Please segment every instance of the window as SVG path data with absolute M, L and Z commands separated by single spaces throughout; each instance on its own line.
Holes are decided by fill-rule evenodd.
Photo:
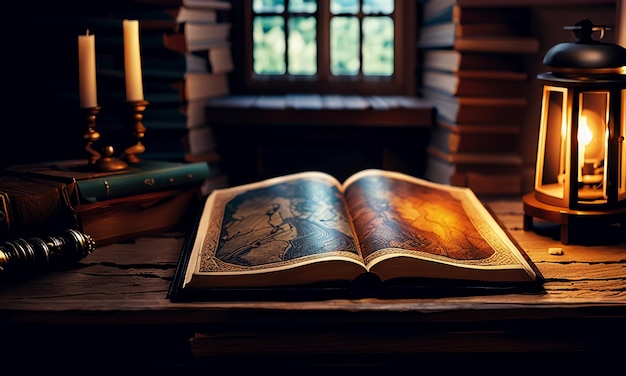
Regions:
M 245 0 L 245 24 L 246 52 L 244 57 L 248 88 L 268 92 L 275 91 L 373 94 L 409 94 L 413 87 L 413 79 L 407 80 L 415 50 L 415 31 L 407 27 L 415 17 L 413 2 L 389 0 Z

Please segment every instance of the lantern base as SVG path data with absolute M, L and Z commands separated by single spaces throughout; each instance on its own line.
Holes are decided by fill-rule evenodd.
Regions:
M 619 224 L 622 231 L 626 231 L 626 207 L 613 209 L 601 210 L 574 210 L 559 206 L 556 206 L 537 201 L 534 192 L 523 196 L 524 224 L 524 231 L 532 230 L 534 217 L 540 218 L 560 225 L 560 241 L 564 244 L 569 244 L 572 240 L 572 236 L 576 231 L 576 229 L 591 225 L 606 225 Z

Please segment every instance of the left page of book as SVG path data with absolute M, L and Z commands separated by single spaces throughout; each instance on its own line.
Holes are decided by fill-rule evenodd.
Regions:
M 316 172 L 304 172 L 240 186 L 216 190 L 208 197 L 200 217 L 183 283 L 183 288 L 234 288 L 284 286 L 323 283 L 333 281 L 351 281 L 365 271 L 362 260 L 341 193 L 340 183 L 330 175 Z
M 399 278 L 437 278 L 451 280 L 469 280 L 499 282 L 528 282 L 536 280 L 536 274 L 521 250 L 512 240 L 491 214 L 470 189 L 439 184 L 396 172 L 379 170 L 364 170 L 348 178 L 344 184 L 346 201 L 349 207 L 355 230 L 358 234 L 362 254 L 368 269 L 384 280 Z

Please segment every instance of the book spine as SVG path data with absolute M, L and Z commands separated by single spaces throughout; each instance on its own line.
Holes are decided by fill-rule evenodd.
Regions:
M 120 174 L 103 177 L 84 180 L 79 180 L 77 183 L 81 197 L 89 202 L 96 202 L 118 197 L 167 189 L 189 186 L 195 184 L 201 185 L 205 179 L 210 178 L 210 169 L 208 164 L 203 162 L 196 163 L 182 163 L 175 167 L 168 168 L 142 173 Z
M 77 228 L 78 224 L 73 208 L 75 183 L 57 183 L 53 186 L 37 181 L 29 182 L 22 180 L 24 190 L 17 186 L 6 188 L 0 187 L 0 240 L 5 240 L 16 237 L 38 235 L 44 233 L 49 233 L 67 228 Z M 36 191 L 29 190 L 28 185 L 37 184 L 43 189 Z M 13 178 L 0 178 L 0 183 L 5 180 Z

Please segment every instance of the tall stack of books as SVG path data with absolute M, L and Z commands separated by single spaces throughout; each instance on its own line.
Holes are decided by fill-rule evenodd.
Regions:
M 209 99 L 230 94 L 228 74 L 234 69 L 229 38 L 230 30 L 229 12 L 232 6 L 229 1 L 201 0 L 135 0 L 133 4 L 111 13 L 102 22 L 108 22 L 117 27 L 118 33 L 112 36 L 113 41 L 103 40 L 105 52 L 98 54 L 98 85 L 109 89 L 102 100 L 111 100 L 110 106 L 123 105 L 124 86 L 123 53 L 121 34 L 121 19 L 135 19 L 139 21 L 143 80 L 145 98 L 149 103 L 143 115 L 143 121 L 147 130 L 144 139 L 146 150 L 143 156 L 151 159 L 192 162 L 205 161 L 216 166 L 219 160 L 213 135 L 204 115 L 204 102 Z M 114 113 L 119 116 L 125 112 L 121 108 Z
M 493 1 L 481 5 L 472 0 L 472 5 L 464 5 L 465 0 L 423 0 L 422 5 L 422 16 L 418 38 L 418 53 L 421 65 L 420 89 L 422 97 L 432 102 L 437 110 L 437 116 L 427 151 L 425 178 L 440 183 L 469 187 L 479 194 L 520 194 L 522 189 L 521 175 L 522 159 L 517 144 L 527 100 L 527 92 L 529 81 L 524 65 L 524 56 L 538 52 L 540 42 L 529 34 L 529 8 L 495 5 Z

